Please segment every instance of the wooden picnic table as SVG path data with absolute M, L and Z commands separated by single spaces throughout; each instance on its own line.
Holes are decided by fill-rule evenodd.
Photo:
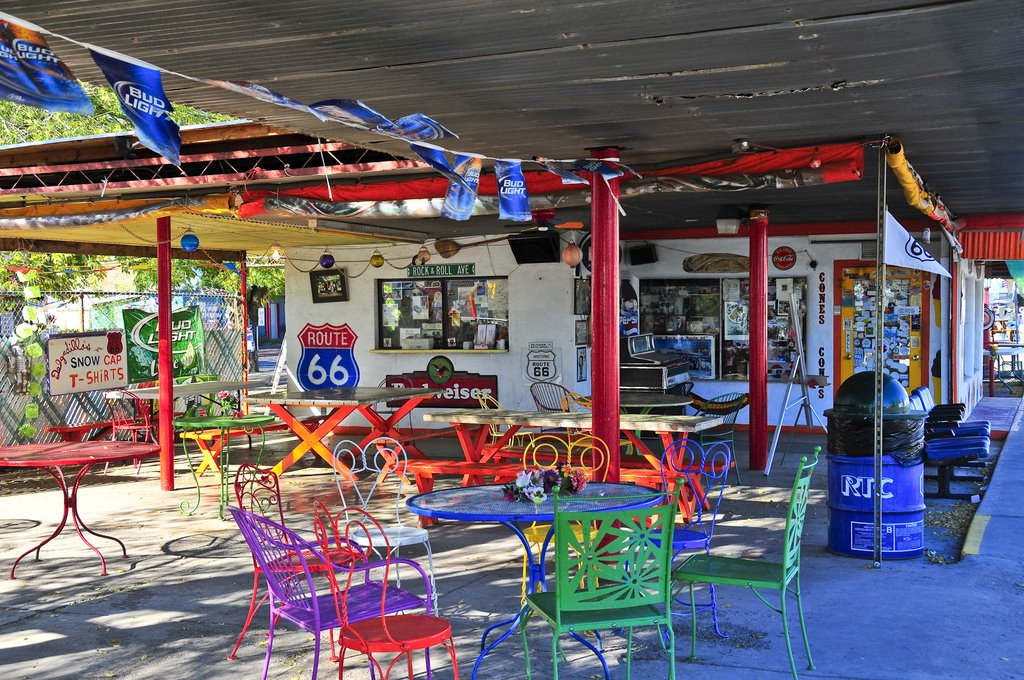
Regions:
M 403 443 L 410 456 L 417 458 L 425 457 L 396 426 L 403 418 L 423 401 L 443 392 L 438 388 L 361 387 L 346 387 L 318 390 L 277 392 L 245 397 L 247 403 L 268 406 L 289 428 L 299 439 L 298 445 L 273 467 L 273 472 L 280 475 L 310 450 L 341 472 L 347 474 L 347 468 L 335 459 L 332 452 L 324 445 L 323 440 L 339 424 L 356 410 L 370 422 L 370 431 L 359 443 L 359 447 L 378 437 L 391 437 Z M 317 408 L 325 410 L 329 413 L 313 431 L 293 411 L 299 408 Z M 387 402 L 401 402 L 400 406 L 385 418 L 375 410 L 375 405 Z

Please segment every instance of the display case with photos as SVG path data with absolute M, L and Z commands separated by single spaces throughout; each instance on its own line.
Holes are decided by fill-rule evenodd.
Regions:
M 379 318 L 377 349 L 392 350 L 508 349 L 508 281 L 503 278 L 460 278 L 456 279 L 384 280 L 378 282 Z
M 699 344 L 705 354 L 710 349 L 713 358 L 691 372 L 692 377 L 710 379 L 749 380 L 750 279 L 728 278 L 717 280 L 693 280 L 661 279 L 640 281 L 640 324 L 642 333 L 655 333 L 659 350 L 692 354 L 694 345 Z M 805 279 L 777 278 L 769 280 L 768 297 L 768 380 L 787 380 L 797 353 L 796 343 L 792 333 L 791 291 L 795 294 L 802 320 L 805 313 Z M 690 338 L 709 336 L 711 343 L 698 343 Z
M 687 281 L 675 279 L 640 280 L 640 332 L 659 335 L 687 334 L 718 335 L 721 327 L 721 303 L 720 284 L 718 280 Z

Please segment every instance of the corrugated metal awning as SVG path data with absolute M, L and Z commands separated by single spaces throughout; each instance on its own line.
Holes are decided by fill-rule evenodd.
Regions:
M 983 260 L 1024 260 L 1024 242 L 1021 231 L 962 231 L 957 233 L 964 249 L 962 257 L 966 259 Z

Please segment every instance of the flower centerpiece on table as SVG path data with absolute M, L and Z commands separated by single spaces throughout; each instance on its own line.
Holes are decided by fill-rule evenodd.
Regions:
M 550 493 L 557 489 L 564 493 L 575 494 L 581 492 L 587 485 L 587 475 L 583 469 L 568 467 L 559 464 L 554 468 L 543 469 L 537 468 L 521 471 L 514 481 L 505 484 L 502 488 L 506 500 L 515 502 L 528 501 L 539 504 L 545 501 Z
M 233 416 L 238 410 L 238 402 L 234 395 L 225 389 L 216 393 L 217 403 L 219 407 L 220 415 L 227 416 Z

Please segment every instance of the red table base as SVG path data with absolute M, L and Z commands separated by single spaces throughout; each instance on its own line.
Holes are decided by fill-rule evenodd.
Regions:
M 107 572 L 105 559 L 99 549 L 90 542 L 83 532 L 87 532 L 95 536 L 116 542 L 122 549 L 123 557 L 127 557 L 127 552 L 124 543 L 115 537 L 99 533 L 90 528 L 81 517 L 78 511 L 77 496 L 81 482 L 93 463 L 85 463 L 76 475 L 72 488 L 68 489 L 63 473 L 60 468 L 42 468 L 56 480 L 61 489 L 63 497 L 63 515 L 57 527 L 51 535 L 35 546 L 24 552 L 15 560 L 9 575 L 10 580 L 15 578 L 15 571 L 21 560 L 32 552 L 36 552 L 36 560 L 40 560 L 40 551 L 42 547 L 54 539 L 64 530 L 69 515 L 71 516 L 76 532 L 81 539 L 99 558 L 101 562 L 101 575 L 106 576 Z

